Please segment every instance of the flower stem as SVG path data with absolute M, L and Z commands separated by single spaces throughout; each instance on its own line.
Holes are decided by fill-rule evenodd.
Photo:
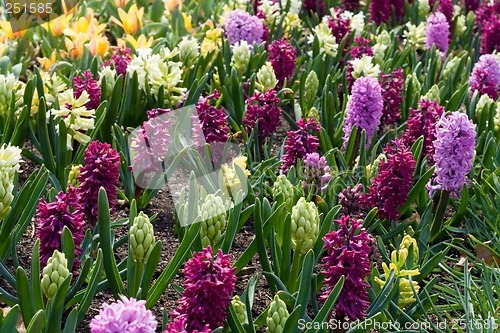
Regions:
M 442 190 L 439 197 L 439 201 L 435 210 L 434 219 L 431 228 L 431 242 L 437 241 L 443 230 L 442 229 L 444 217 L 448 202 L 450 196 L 450 192 Z

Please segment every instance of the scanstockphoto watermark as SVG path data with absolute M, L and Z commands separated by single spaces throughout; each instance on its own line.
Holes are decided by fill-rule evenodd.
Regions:
M 430 331 L 437 329 L 445 331 L 448 330 L 453 330 L 455 331 L 459 329 L 464 331 L 468 329 L 475 329 L 484 332 L 491 330 L 496 330 L 499 326 L 493 317 L 489 319 L 478 319 L 466 321 L 465 319 L 453 319 L 449 321 L 440 321 L 433 323 L 423 321 L 423 322 L 406 323 L 392 322 L 381 322 L 370 319 L 368 319 L 362 322 L 347 322 L 336 319 L 332 319 L 328 321 L 320 322 L 308 322 L 302 318 L 298 322 L 298 328 L 302 331 L 311 330 L 343 330 L 358 329 L 367 331 L 371 329 L 378 331 L 399 331 L 403 330 L 410 331 L 419 331 L 423 330 Z

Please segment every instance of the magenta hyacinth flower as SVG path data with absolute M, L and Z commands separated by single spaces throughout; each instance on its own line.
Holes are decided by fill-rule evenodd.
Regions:
M 404 2 L 404 0 L 391 0 L 391 3 L 394 8 L 394 9 L 396 16 L 398 19 L 404 17 L 405 13 Z M 408 3 L 412 4 L 412 1 L 410 0 L 410 2 Z
M 155 333 L 157 328 L 158 324 L 152 312 L 146 309 L 146 301 L 144 300 L 129 299 L 122 295 L 119 301 L 111 304 L 103 304 L 103 308 L 99 312 L 91 321 L 90 325 L 91 333 Z
M 440 0 L 439 3 L 438 12 L 439 12 L 443 13 L 446 18 L 449 25 L 450 29 L 452 28 L 453 20 L 454 9 L 452 0 Z M 452 30 L 449 31 L 452 32 Z
M 480 57 L 478 62 L 475 64 L 469 80 L 470 90 L 471 95 L 477 90 L 481 94 L 486 94 L 495 101 L 498 97 L 498 91 L 500 83 L 500 62 L 495 55 L 487 54 Z
M 319 18 L 323 17 L 325 15 L 326 11 L 326 7 L 325 0 L 304 0 L 303 3 L 303 7 L 306 11 L 307 12 L 312 12 L 317 14 Z
M 67 193 L 59 192 L 55 197 L 55 201 L 49 203 L 43 198 L 40 199 L 35 217 L 36 233 L 36 237 L 40 239 L 40 263 L 43 268 L 55 250 L 62 251 L 61 246 L 61 238 L 64 227 L 68 227 L 72 234 L 75 246 L 75 260 L 73 271 L 79 267 L 79 262 L 77 258 L 82 253 L 81 244 L 84 237 L 85 227 L 84 214 L 80 203 L 80 199 L 74 187 L 70 186 Z
M 299 129 L 295 131 L 290 131 L 287 133 L 287 137 L 284 148 L 284 153 L 282 157 L 283 163 L 280 169 L 287 171 L 292 166 L 296 164 L 297 160 L 304 158 L 309 153 L 315 152 L 319 146 L 319 138 L 309 132 L 320 132 L 320 126 L 312 117 L 309 120 L 303 119 L 296 123 L 298 125 Z
M 80 75 L 73 77 L 74 97 L 78 99 L 85 90 L 89 96 L 89 102 L 85 105 L 87 109 L 97 109 L 100 103 L 101 95 L 101 88 L 96 80 L 94 80 L 91 72 L 87 70 Z
M 364 187 L 362 184 L 358 184 L 353 187 L 349 186 L 343 190 L 338 194 L 338 199 L 341 206 L 340 214 L 343 215 L 349 216 L 356 219 L 364 219 L 366 215 L 366 211 L 369 210 L 369 207 L 365 201 L 365 195 L 363 192 Z
M 230 44 L 233 45 L 240 41 L 245 41 L 251 44 L 255 43 L 259 44 L 264 41 L 264 25 L 260 19 L 256 16 L 253 16 L 242 10 L 237 9 L 228 13 L 225 19 L 225 33 Z
M 201 98 L 196 106 L 197 116 L 198 114 L 198 120 L 202 128 L 203 134 L 207 143 L 219 142 L 224 143 L 229 139 L 229 133 L 230 131 L 227 122 L 228 115 L 225 112 L 223 108 L 217 108 L 209 103 L 211 101 L 215 101 L 220 98 L 220 95 L 216 89 L 213 93 L 205 98 Z
M 323 260 L 323 273 L 325 276 L 324 284 L 327 288 L 327 291 L 321 295 L 320 300 L 326 300 L 334 287 L 341 277 L 345 276 L 344 286 L 341 291 L 335 308 L 336 318 L 343 320 L 346 315 L 353 321 L 362 318 L 366 316 L 366 310 L 369 304 L 368 289 L 371 286 L 365 281 L 370 272 L 370 262 L 371 240 L 369 235 L 362 226 L 362 220 L 353 219 L 348 216 L 342 216 L 340 219 L 335 221 L 338 225 L 338 230 L 334 232 L 329 232 L 323 239 L 325 243 L 324 247 L 327 254 Z
M 479 8 L 480 0 L 465 0 L 465 7 L 467 12 L 470 11 L 475 11 Z
M 212 331 L 223 325 L 227 315 L 227 310 L 230 304 L 233 291 L 236 283 L 235 269 L 230 266 L 229 255 L 224 254 L 220 249 L 215 256 L 212 253 L 212 248 L 209 246 L 200 252 L 194 253 L 192 258 L 186 263 L 184 272 L 185 276 L 184 289 L 179 305 L 171 314 L 172 322 L 168 325 L 167 332 L 176 332 L 175 327 L 181 327 L 190 332 L 197 330 L 205 333 L 207 325 Z
M 380 125 L 380 120 L 382 115 L 383 107 L 382 89 L 379 83 L 375 78 L 369 77 L 361 77 L 354 82 L 350 98 L 347 105 L 346 115 L 343 126 L 344 136 L 344 145 L 347 145 L 352 129 L 356 124 L 360 132 L 365 129 L 366 133 L 367 145 L 369 145 L 373 136 Z
M 435 13 L 430 15 L 427 20 L 426 37 L 426 46 L 429 50 L 434 44 L 442 56 L 446 55 L 448 51 L 449 43 L 449 32 L 450 26 L 444 14 L 440 12 Z
M 435 101 L 430 101 L 426 99 L 422 99 L 419 103 L 419 109 L 410 109 L 410 114 L 407 123 L 407 128 L 404 135 L 403 140 L 406 146 L 411 147 L 417 139 L 422 135 L 424 139 L 422 153 L 426 156 L 429 164 L 434 165 L 434 147 L 433 143 L 436 138 L 436 125 L 443 114 L 445 110 L 445 108 L 441 106 Z
M 280 101 L 275 90 L 270 90 L 263 93 L 257 92 L 246 101 L 246 110 L 245 117 L 243 121 L 248 134 L 255 128 L 257 121 L 258 123 L 259 138 L 263 140 L 269 137 L 274 132 L 275 132 L 280 122 L 281 110 L 279 106 Z
M 391 4 L 390 0 L 372 0 L 370 6 L 370 16 L 373 21 L 378 25 L 379 25 L 385 22 L 388 22 L 391 16 Z
M 397 220 L 400 216 L 399 210 L 407 201 L 409 192 L 413 184 L 413 176 L 415 169 L 415 161 L 411 152 L 400 140 L 394 140 L 392 144 L 388 144 L 384 151 L 387 157 L 387 161 L 380 162 L 378 174 L 373 180 L 372 184 L 369 188 L 369 194 L 367 194 L 366 201 L 370 207 L 378 207 L 378 216 L 391 220 Z
M 296 50 L 290 43 L 283 39 L 279 40 L 276 40 L 271 43 L 268 48 L 268 56 L 274 70 L 276 76 L 281 86 L 283 85 L 285 80 L 290 80 L 294 74 L 296 61 Z
M 129 48 L 125 47 L 120 47 L 122 48 L 117 48 L 115 53 L 112 55 L 112 59 L 114 64 L 115 72 L 116 70 L 117 75 L 121 75 L 126 76 L 127 70 L 127 68 L 130 63 L 132 59 L 131 55 L 131 51 Z
M 166 330 L 162 333 L 211 333 L 212 331 L 207 323 L 203 329 L 199 330 L 187 330 L 187 324 L 186 317 L 182 316 L 181 316 L 176 319 L 176 320 L 172 322 L 168 325 Z
M 483 21 L 481 32 L 481 54 L 487 54 L 492 53 L 500 50 L 500 20 L 496 17 L 492 17 L 491 19 Z
M 330 29 L 338 44 L 340 44 L 343 39 L 347 35 L 351 32 L 350 23 L 350 18 L 344 18 L 340 15 L 344 12 L 341 8 L 335 8 L 333 17 L 328 18 L 328 26 Z M 347 42 L 345 46 L 346 47 L 350 44 Z
M 81 198 L 83 205 L 83 209 L 86 215 L 92 224 L 95 220 L 98 214 L 98 194 L 101 186 L 105 189 L 109 203 L 110 208 L 114 207 L 116 200 L 117 192 L 116 185 L 119 179 L 120 171 L 119 172 L 120 161 L 120 157 L 116 151 L 107 143 L 102 143 L 98 141 L 94 141 L 89 144 L 84 153 L 84 157 L 85 165 L 80 170 L 80 175 L 78 179 L 80 184 L 77 190 Z
M 381 121 L 383 124 L 390 125 L 395 123 L 400 117 L 401 109 L 401 105 L 403 98 L 402 94 L 403 94 L 404 85 L 403 70 L 399 68 L 392 71 L 394 72 L 388 74 L 382 73 L 380 78 L 381 83 L 383 100 L 383 112 Z
M 476 136 L 475 126 L 471 120 L 469 120 L 466 114 L 459 112 L 452 112 L 446 115 L 443 115 L 437 124 L 436 131 L 436 139 L 434 142 L 434 147 L 435 151 L 434 155 L 435 165 L 434 179 L 429 182 L 428 187 L 431 196 L 435 190 L 443 190 L 449 192 L 452 197 L 458 198 L 463 188 L 464 184 L 470 186 L 470 181 L 466 178 L 471 169 L 475 152 Z
M 355 46 L 353 46 L 350 52 L 351 59 L 354 59 L 361 58 L 366 55 L 367 56 L 373 56 L 373 50 L 371 46 L 370 45 L 371 41 L 370 40 L 360 36 L 356 36 L 358 37 L 355 37 Z
M 306 193 L 311 189 L 315 189 L 315 194 L 319 195 L 325 192 L 327 188 L 328 184 L 332 178 L 331 171 L 324 156 L 320 156 L 320 154 L 316 153 L 311 153 L 306 155 L 303 161 L 303 167 L 304 181 L 302 182 L 302 186 Z
M 343 0 L 343 7 L 344 9 L 352 12 L 354 11 L 358 11 L 360 8 L 361 7 L 360 2 L 359 0 Z

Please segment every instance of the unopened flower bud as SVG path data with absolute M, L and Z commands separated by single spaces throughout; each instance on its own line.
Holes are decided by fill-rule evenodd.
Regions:
M 13 193 L 15 175 L 20 171 L 20 162 L 22 161 L 21 154 L 21 149 L 15 146 L 7 145 L 3 145 L 0 149 L 0 221 L 4 220 L 11 208 L 11 204 L 14 198 Z
M 313 202 L 306 202 L 305 198 L 301 197 L 297 203 L 292 209 L 291 219 L 292 223 L 291 230 L 292 228 L 292 247 L 294 251 L 299 250 L 304 254 L 309 250 L 312 249 L 317 239 L 319 232 L 319 215 L 316 207 Z
M 245 41 L 243 40 L 238 42 L 232 46 L 233 55 L 232 56 L 232 60 L 231 64 L 235 67 L 238 73 L 243 74 L 247 69 L 251 56 L 251 46 Z
M 239 296 L 234 296 L 231 302 L 232 305 L 236 313 L 238 319 L 240 323 L 247 323 L 246 307 L 245 303 L 241 301 Z
M 260 69 L 257 74 L 257 80 L 256 85 L 259 91 L 262 92 L 273 89 L 277 86 L 278 82 L 273 68 L 271 62 L 267 61 Z
M 278 295 L 275 296 L 269 307 L 268 314 L 266 321 L 267 326 L 266 333 L 282 333 L 287 319 L 289 317 L 289 313 L 287 309 L 286 305 L 284 301 L 280 299 Z
M 286 206 L 291 208 L 291 206 L 293 201 L 295 189 L 294 187 L 285 175 L 279 175 L 274 183 L 272 192 L 273 194 L 273 198 L 275 201 L 280 193 L 281 195 L 282 193 L 284 202 L 286 202 Z
M 220 240 L 221 236 L 225 229 L 227 224 L 226 217 L 226 209 L 223 201 L 221 197 L 209 193 L 201 207 L 200 212 L 202 221 L 201 224 L 200 235 L 202 242 L 202 246 L 205 247 L 216 244 Z
M 317 94 L 317 93 L 319 86 L 319 82 L 318 77 L 315 71 L 313 69 L 308 75 L 305 82 L 304 98 L 305 106 L 312 106 L 314 100 Z
M 76 188 L 80 183 L 78 179 L 80 175 L 80 169 L 82 165 L 72 165 L 68 177 L 68 186 L 71 185 Z
M 67 267 L 67 260 L 64 254 L 56 250 L 55 250 L 52 256 L 48 261 L 46 266 L 44 267 L 42 276 L 41 285 L 42 291 L 48 300 L 53 297 L 56 293 L 58 289 L 65 279 L 70 273 Z
M 155 240 L 153 227 L 150 221 L 149 217 L 142 212 L 140 212 L 138 216 L 135 217 L 129 233 L 131 250 L 132 255 L 135 261 L 140 262 L 146 262 L 153 248 Z

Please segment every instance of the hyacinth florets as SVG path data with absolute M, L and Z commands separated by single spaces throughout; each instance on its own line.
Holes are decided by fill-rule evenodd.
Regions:
M 268 56 L 280 85 L 283 85 L 285 80 L 289 80 L 293 75 L 295 70 L 296 58 L 296 50 L 290 43 L 283 39 L 279 40 L 276 40 L 271 43 L 268 48 Z
M 390 0 L 372 0 L 370 4 L 370 10 L 371 18 L 378 26 L 382 23 L 386 22 L 390 19 L 391 13 L 391 5 Z
M 326 7 L 325 0 L 303 0 L 303 5 L 304 9 L 308 12 L 313 12 L 317 14 L 320 19 L 324 14 L 325 16 Z
M 213 93 L 205 98 L 201 98 L 196 106 L 196 111 L 198 116 L 198 120 L 201 125 L 206 143 L 219 142 L 226 142 L 229 138 L 229 128 L 227 122 L 228 115 L 227 115 L 222 107 L 218 108 L 210 104 L 210 101 L 219 99 L 220 95 L 216 89 Z
M 85 90 L 87 92 L 89 97 L 89 101 L 84 105 L 88 109 L 97 109 L 100 103 L 101 95 L 101 88 L 99 85 L 98 81 L 95 80 L 91 72 L 87 70 L 80 75 L 74 77 L 73 82 L 74 92 L 74 96 L 77 100 L 82 94 Z
M 99 312 L 92 320 L 90 324 L 91 333 L 108 333 L 112 332 L 129 333 L 155 333 L 158 324 L 152 312 L 146 309 L 146 301 L 142 300 L 137 300 L 133 298 L 129 299 L 122 295 L 119 301 L 111 304 L 103 304 L 103 308 Z
M 350 320 L 355 320 L 360 319 L 366 316 L 366 310 L 369 304 L 368 291 L 369 285 L 365 280 L 370 271 L 370 262 L 369 258 L 371 247 L 370 248 L 371 241 L 370 236 L 362 226 L 362 220 L 354 219 L 343 215 L 340 219 L 335 221 L 338 225 L 338 230 L 327 234 L 323 239 L 325 243 L 325 247 L 327 254 L 323 261 L 323 273 L 326 277 L 323 285 L 327 286 L 327 291 L 319 297 L 322 301 L 326 300 L 334 287 L 341 277 L 345 276 L 344 286 L 340 294 L 335 308 L 336 318 L 343 319 L 347 315 Z
M 188 332 L 198 331 L 205 332 L 207 325 L 212 331 L 223 325 L 227 315 L 227 310 L 231 302 L 233 290 L 236 282 L 235 269 L 230 266 L 229 255 L 223 254 L 222 250 L 219 250 L 216 255 L 212 255 L 212 248 L 209 246 L 200 252 L 194 253 L 192 258 L 185 265 L 185 275 L 184 290 L 178 307 L 171 313 L 172 321 L 168 326 L 167 332 L 177 332 L 175 329 L 180 326 Z
M 403 70 L 400 68 L 396 68 L 393 72 L 386 74 L 382 73 L 380 78 L 382 90 L 383 102 L 383 112 L 381 120 L 382 123 L 387 125 L 394 124 L 400 118 L 401 108 L 401 104 L 403 100 L 402 92 L 403 94 L 404 85 Z
M 275 132 L 280 122 L 281 110 L 279 106 L 280 101 L 275 90 L 270 90 L 263 93 L 257 92 L 251 97 L 246 100 L 246 113 L 243 122 L 249 134 L 258 122 L 258 126 L 259 138 L 262 140 L 267 138 L 274 132 Z
M 372 184 L 369 188 L 369 193 L 366 197 L 366 201 L 370 207 L 377 207 L 379 216 L 391 220 L 397 220 L 401 215 L 399 210 L 407 201 L 409 192 L 413 184 L 413 176 L 415 169 L 415 161 L 411 152 L 400 140 L 394 140 L 392 144 L 388 144 L 384 151 L 387 157 L 387 161 L 380 162 L 378 174 L 373 180 Z
M 449 34 L 450 26 L 444 14 L 440 12 L 435 12 L 429 16 L 427 20 L 426 35 L 426 48 L 430 49 L 434 44 L 438 50 L 443 57 L 448 51 L 449 45 Z
M 242 10 L 238 9 L 228 13 L 225 19 L 225 31 L 227 38 L 231 45 L 233 45 L 241 41 L 245 41 L 250 44 L 256 43 L 259 44 L 264 41 L 264 25 L 258 17 L 252 15 Z
M 426 99 L 422 99 L 419 103 L 419 109 L 410 109 L 410 114 L 407 123 L 407 128 L 403 138 L 403 140 L 406 146 L 411 147 L 416 140 L 422 135 L 424 139 L 422 153 L 427 157 L 428 161 L 431 165 L 434 164 L 434 147 L 433 143 L 436 137 L 436 125 L 445 110 L 444 107 L 440 106 L 436 101 L 430 101 Z
M 492 53 L 500 50 L 500 19 L 497 17 L 493 17 L 488 20 L 485 20 L 482 25 L 481 34 L 481 53 L 484 54 Z
M 469 83 L 471 91 L 471 95 L 477 90 L 481 94 L 486 94 L 495 101 L 498 97 L 498 91 L 500 83 L 500 62 L 496 56 L 491 54 L 487 54 L 481 56 L 476 64 L 475 64 L 469 80 Z
M 341 8 L 332 9 L 332 17 L 329 17 L 327 22 L 332 34 L 335 38 L 336 44 L 340 44 L 344 37 L 351 32 L 350 24 L 350 20 L 348 17 L 344 17 L 341 12 L 343 12 Z
M 36 235 L 40 240 L 40 263 L 42 267 L 45 266 L 48 260 L 56 250 L 62 251 L 61 244 L 61 238 L 64 227 L 68 228 L 73 236 L 75 247 L 75 257 L 82 253 L 81 244 L 84 237 L 85 227 L 84 215 L 80 202 L 80 198 L 74 187 L 70 186 L 66 194 L 61 191 L 55 197 L 55 201 L 49 203 L 44 198 L 40 199 L 35 217 Z M 80 266 L 77 259 L 73 268 Z
M 348 186 L 338 194 L 338 199 L 341 206 L 340 214 L 350 216 L 357 219 L 363 219 L 366 215 L 366 211 L 369 207 L 364 199 L 365 195 L 363 192 L 364 187 L 362 184 L 358 184 L 354 187 Z
M 297 162 L 297 160 L 304 158 L 309 153 L 315 152 L 319 146 L 319 139 L 310 132 L 320 132 L 320 125 L 312 118 L 307 119 L 309 120 L 303 119 L 296 123 L 299 129 L 295 131 L 290 131 L 287 133 L 287 137 L 284 148 L 284 153 L 282 157 L 283 163 L 280 169 L 287 170 Z
M 429 183 L 428 188 L 432 194 L 435 190 L 443 190 L 449 192 L 452 197 L 458 198 L 462 190 L 464 185 L 469 185 L 470 181 L 466 178 L 471 169 L 475 153 L 476 135 L 475 126 L 466 114 L 458 112 L 453 112 L 442 116 L 436 126 L 436 139 L 434 142 L 435 178 Z
M 117 75 L 121 75 L 125 76 L 127 72 L 127 68 L 130 63 L 132 59 L 131 55 L 131 51 L 129 48 L 125 47 L 121 47 L 116 49 L 116 52 L 112 55 L 112 59 L 114 66 L 115 72 L 116 70 Z
M 84 211 L 92 224 L 98 214 L 98 195 L 100 187 L 104 188 L 106 192 L 110 207 L 113 208 L 116 201 L 117 192 L 116 187 L 120 173 L 119 169 L 120 163 L 120 157 L 116 150 L 112 149 L 110 144 L 94 141 L 89 144 L 84 153 L 84 157 L 85 165 L 80 170 L 80 175 L 78 179 L 80 181 L 80 185 L 77 189 L 80 196 Z
M 380 120 L 382 115 L 383 107 L 382 89 L 379 83 L 375 78 L 369 77 L 361 77 L 354 82 L 350 98 L 347 105 L 346 116 L 343 127 L 344 133 L 344 143 L 347 144 L 353 127 L 357 126 L 359 131 L 364 130 L 366 131 L 367 146 L 371 141 L 371 139 L 378 128 L 380 124 Z
M 452 0 L 439 0 L 439 4 L 438 11 L 442 13 L 446 18 L 448 22 L 450 27 L 452 26 L 453 20 L 454 9 Z
M 302 182 L 302 186 L 307 193 L 311 188 L 315 188 L 315 194 L 319 195 L 320 194 L 326 191 L 328 184 L 332 177 L 330 168 L 327 163 L 326 158 L 317 153 L 311 153 L 306 155 L 303 161 L 303 167 L 304 181 Z

